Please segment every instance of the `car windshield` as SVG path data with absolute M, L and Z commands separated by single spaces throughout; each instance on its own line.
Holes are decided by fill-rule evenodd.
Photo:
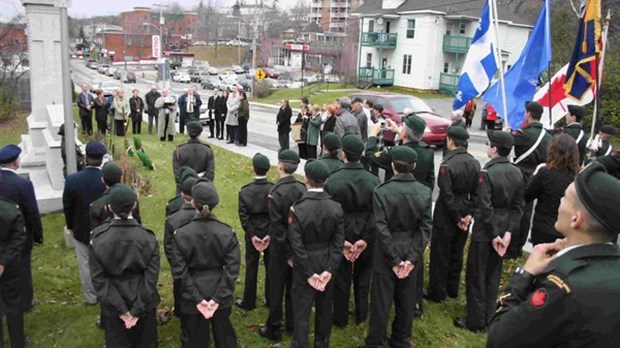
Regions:
M 101 83 L 101 87 L 104 88 L 120 88 L 120 85 L 118 83 L 111 81 L 105 81 Z
M 413 112 L 433 113 L 432 109 L 423 101 L 419 99 L 411 97 L 403 97 L 401 98 L 391 98 L 390 100 L 392 104 L 393 108 L 397 113 L 402 114 L 405 108 L 410 108 Z

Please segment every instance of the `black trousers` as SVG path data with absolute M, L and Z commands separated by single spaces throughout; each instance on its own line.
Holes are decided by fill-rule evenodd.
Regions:
M 480 242 L 471 240 L 467 261 L 466 280 L 467 313 L 466 322 L 469 327 L 475 329 L 483 329 L 487 327 L 495 312 L 495 305 L 501 277 L 502 265 L 503 261 L 492 246 L 492 242 Z
M 384 348 L 387 335 L 387 329 L 388 321 L 392 304 L 394 304 L 395 314 L 392 324 L 392 330 L 391 335 L 388 341 L 390 347 L 409 348 L 410 345 L 414 315 L 413 311 L 415 302 L 415 274 L 412 272 L 406 279 L 398 279 L 393 272 L 385 273 L 373 271 L 372 276 L 370 310 L 370 318 L 368 334 L 365 340 L 365 347 L 369 347 Z
M 208 125 L 210 133 L 210 137 L 212 137 L 212 138 L 216 135 L 214 134 L 215 120 L 212 118 L 210 118 L 208 122 Z
M 215 116 L 215 121 L 216 137 L 220 139 L 224 137 L 225 123 L 224 125 L 225 119 L 225 115 L 216 116 L 218 115 Z
M 495 120 L 487 120 L 485 121 L 487 129 L 488 130 L 494 130 L 495 128 Z
M 323 292 L 317 291 L 309 285 L 304 275 L 300 272 L 295 271 L 293 274 L 293 281 L 292 290 L 295 295 L 293 298 L 294 316 L 294 327 L 293 340 L 290 347 L 297 348 L 307 348 L 311 313 L 313 303 L 315 308 L 314 337 L 314 348 L 325 348 L 329 347 L 329 341 L 331 333 L 332 323 L 332 310 L 334 286 L 334 278 L 329 282 Z
M 284 252 L 279 252 L 283 247 L 278 248 L 272 250 L 270 259 L 269 274 L 269 314 L 267 320 L 267 329 L 273 332 L 280 329 L 282 325 L 283 313 L 283 296 L 284 302 L 285 317 L 284 324 L 288 330 L 293 330 L 293 309 L 291 296 L 292 278 L 292 270 L 285 259 L 279 256 Z M 271 245 L 271 248 L 277 245 Z
M 142 120 L 138 118 L 134 119 L 132 117 L 132 130 L 133 134 L 141 134 L 141 126 Z
M 247 145 L 247 129 L 248 119 L 246 118 L 238 118 L 239 125 L 238 128 L 238 141 L 239 145 Z
M 92 113 L 91 113 L 87 115 L 85 114 L 81 114 L 80 116 L 81 124 L 83 131 L 89 135 L 92 135 L 93 131 L 92 122 L 93 116 L 92 118 Z
M 506 252 L 506 256 L 511 257 L 520 257 L 522 254 L 522 249 L 527 240 L 529 233 L 531 225 L 531 221 L 533 212 L 533 201 L 526 203 L 524 207 L 524 213 L 522 218 L 519 231 L 517 233 L 513 233 L 511 237 L 511 241 L 507 251 Z
M 189 116 L 185 115 L 180 115 L 179 118 L 179 132 L 182 134 L 184 134 L 186 122 L 189 123 L 190 121 L 186 118 Z
M 21 292 L 21 308 L 24 312 L 28 312 L 32 309 L 33 305 L 33 291 L 34 293 L 33 285 L 33 281 L 31 263 L 31 258 L 32 250 L 23 249 L 21 256 L 20 276 L 19 280 Z
M 278 132 L 278 137 L 280 148 L 280 150 L 287 150 L 290 148 L 289 141 L 289 132 Z
M 15 348 L 22 348 L 26 346 L 26 343 L 24 331 L 24 318 L 23 313 L 19 312 L 20 313 L 6 313 L 8 331 L 11 343 L 10 347 Z M 3 322 L 2 317 L 0 317 L 0 348 L 4 348 L 4 337 Z
M 256 307 L 256 299 L 259 263 L 260 259 L 260 252 L 257 251 L 252 244 L 251 240 L 246 238 L 245 249 L 246 270 L 245 277 L 244 293 L 242 301 L 243 305 L 246 309 L 252 309 Z M 263 261 L 265 266 L 265 272 L 266 276 L 264 286 L 264 296 L 268 306 L 269 304 L 269 264 L 270 260 L 269 253 L 269 248 L 264 251 Z
M 100 134 L 105 135 L 107 130 L 108 125 L 107 124 L 107 120 L 97 120 L 97 125 L 98 131 Z
M 349 301 L 351 290 L 351 284 L 353 281 L 356 323 L 359 324 L 367 319 L 369 308 L 369 303 L 370 283 L 372 271 L 371 267 L 372 253 L 372 248 L 369 246 L 354 263 L 349 262 L 343 257 L 335 277 L 332 281 L 335 281 L 333 318 L 334 324 L 342 327 L 348 325 L 349 305 Z
M 308 157 L 307 151 L 307 147 L 305 143 L 298 143 L 298 153 L 300 158 L 303 159 L 307 159 Z
M 114 125 L 116 133 L 116 135 L 120 136 L 124 136 L 125 134 L 125 125 L 123 120 L 114 120 Z
M 181 314 L 181 343 L 183 348 L 201 348 L 210 346 L 210 336 L 212 331 L 215 345 L 218 348 L 237 348 L 237 338 L 233 327 L 230 321 L 231 307 L 227 308 L 218 308 L 213 317 L 209 320 L 205 319 L 202 314 Z
M 315 145 L 311 145 L 307 144 L 305 145 L 306 151 L 307 159 L 316 159 L 317 157 L 317 146 Z
M 158 115 L 157 113 L 153 114 L 149 113 L 148 118 L 148 130 L 149 134 L 152 134 L 153 129 L 153 125 L 155 125 L 155 131 L 157 131 L 158 127 Z
M 102 325 L 105 331 L 106 348 L 154 348 L 158 346 L 157 333 L 157 327 L 156 308 L 148 311 L 138 320 L 137 325 L 130 329 L 126 329 L 123 322 L 118 316 L 110 315 L 102 315 L 101 320 Z
M 442 216 L 443 220 L 441 224 L 434 224 L 433 233 L 431 237 L 431 243 L 429 273 L 429 283 L 428 292 L 429 296 L 438 301 L 442 301 L 446 299 L 446 295 L 453 298 L 458 296 L 463 260 L 464 247 L 467 241 L 468 233 L 459 229 L 456 225 L 450 226 L 451 220 L 446 216 Z

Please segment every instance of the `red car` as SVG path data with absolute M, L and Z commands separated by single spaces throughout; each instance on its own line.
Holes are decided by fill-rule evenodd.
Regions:
M 352 99 L 357 97 L 363 100 L 371 100 L 375 105 L 379 104 L 383 106 L 385 112 L 393 114 L 394 113 L 404 117 L 404 109 L 409 108 L 426 121 L 427 128 L 423 136 L 423 141 L 431 145 L 444 145 L 447 131 L 451 124 L 449 120 L 437 114 L 422 100 L 414 96 L 395 94 L 368 92 L 361 92 L 348 96 Z

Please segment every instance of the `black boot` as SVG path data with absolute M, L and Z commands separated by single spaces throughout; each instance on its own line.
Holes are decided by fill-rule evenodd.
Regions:
M 174 136 L 172 135 L 168 135 L 168 141 L 172 142 L 174 138 Z

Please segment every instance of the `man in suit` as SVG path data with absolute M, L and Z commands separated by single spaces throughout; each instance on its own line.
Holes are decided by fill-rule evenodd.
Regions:
M 192 121 L 198 121 L 200 116 L 200 107 L 202 103 L 199 95 L 195 94 L 195 90 L 191 87 L 187 89 L 186 93 L 181 96 L 178 101 L 179 113 L 179 132 L 184 134 L 185 130 L 185 125 Z
M 86 145 L 86 167 L 81 171 L 68 176 L 66 180 L 63 195 L 63 207 L 67 228 L 73 235 L 76 252 L 80 278 L 85 305 L 96 305 L 97 299 L 91 277 L 89 266 L 89 251 L 88 246 L 90 242 L 90 204 L 105 191 L 106 187 L 102 181 L 101 163 L 107 149 L 101 142 L 91 141 Z
M 156 131 L 158 127 L 158 118 L 159 110 L 155 106 L 156 100 L 162 95 L 158 91 L 156 85 L 152 85 L 150 90 L 147 94 L 146 92 L 144 100 L 146 105 L 146 110 L 148 114 L 148 130 L 149 134 L 152 134 L 153 126 L 154 122 Z
M 208 100 L 208 106 L 209 128 L 210 134 L 209 138 L 214 138 L 214 131 L 216 111 L 215 109 L 216 107 L 216 100 L 218 97 L 218 90 L 219 89 L 215 88 L 213 90 L 214 94 L 209 97 Z
M 586 146 L 588 139 L 588 137 L 584 130 L 581 122 L 585 113 L 584 107 L 575 105 L 568 105 L 568 113 L 566 116 L 566 125 L 563 130 L 564 132 L 568 134 L 575 139 L 579 151 L 580 163 L 583 163 L 586 153 Z
M 92 127 L 92 121 L 93 107 L 95 104 L 94 98 L 89 92 L 89 86 L 85 84 L 81 84 L 82 91 L 77 98 L 77 105 L 79 108 L 79 114 L 83 131 L 84 132 L 89 135 L 92 135 L 93 132 Z
M 29 311 L 33 305 L 33 287 L 31 265 L 31 254 L 33 245 L 43 243 L 43 237 L 42 226 L 33 185 L 32 182 L 17 175 L 17 171 L 20 165 L 20 161 L 19 157 L 21 150 L 18 146 L 10 144 L 3 147 L 0 151 L 0 197 L 13 201 L 19 206 L 25 221 L 27 236 L 26 242 L 21 253 L 20 273 L 21 277 L 20 282 L 20 289 L 22 292 L 22 299 L 21 303 L 23 311 Z

